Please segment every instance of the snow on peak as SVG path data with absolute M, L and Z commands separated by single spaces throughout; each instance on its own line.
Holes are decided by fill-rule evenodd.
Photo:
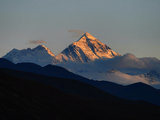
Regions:
M 98 38 L 96 38 L 89 33 L 87 32 L 85 33 L 84 33 L 80 39 L 78 41 L 85 39 L 86 40 L 96 40 Z
M 116 56 L 119 56 L 119 54 L 114 51 L 109 47 L 105 44 L 101 42 L 96 38 L 89 33 L 87 32 L 83 34 L 78 41 L 74 42 L 65 49 L 58 55 L 56 57 L 59 61 L 64 62 L 62 61 L 67 61 L 82 62 L 86 62 L 93 61 L 97 59 L 112 58 Z
M 36 47 L 32 49 L 31 48 L 20 50 L 14 49 L 3 57 L 15 63 L 26 62 L 31 62 L 36 63 L 43 66 L 44 65 L 51 64 L 59 62 L 73 61 L 74 62 L 83 62 L 81 63 L 93 61 L 97 59 L 112 58 L 116 56 L 119 56 L 119 54 L 115 52 L 109 47 L 105 44 L 101 42 L 96 38 L 89 33 L 87 32 L 83 34 L 78 41 L 74 42 L 65 49 L 59 54 L 56 56 L 52 53 L 50 49 L 43 45 L 39 45 Z
M 30 62 L 41 65 L 42 66 L 44 66 L 50 64 L 54 64 L 56 61 L 55 56 L 48 48 L 43 45 L 41 45 L 37 46 L 38 47 L 32 49 L 30 48 L 25 49 L 21 50 L 14 49 L 12 50 L 3 57 L 4 58 L 9 60 L 13 62 L 14 63 Z

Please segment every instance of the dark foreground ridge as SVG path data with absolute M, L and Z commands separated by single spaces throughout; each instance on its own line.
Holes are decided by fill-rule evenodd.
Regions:
M 142 102 L 136 102 L 120 99 L 104 92 L 96 88 L 82 82 L 69 79 L 60 78 L 43 76 L 36 74 L 23 72 L 12 70 L 4 69 L 0 69 L 0 112 L 0 120 L 19 120 L 17 119 L 25 120 L 48 120 L 52 119 L 57 120 L 92 120 L 121 119 L 126 120 L 130 119 L 134 120 L 141 119 L 147 119 L 158 120 L 160 116 L 160 107 L 148 103 Z M 45 83 L 49 83 L 50 80 L 54 85 L 44 84 L 44 81 L 49 81 Z M 60 87 L 55 87 L 61 84 L 64 89 L 60 89 Z
M 159 120 L 160 116 L 160 107 L 146 102 L 140 101 L 138 100 L 143 100 L 151 102 L 157 102 L 155 101 L 149 101 L 150 99 L 157 100 L 160 93 L 159 90 L 153 88 L 147 85 L 140 83 L 135 84 L 128 86 L 123 86 L 108 82 L 100 82 L 92 80 L 87 79 L 72 73 L 63 68 L 56 66 L 51 66 L 41 67 L 35 64 L 30 63 L 14 64 L 9 61 L 4 59 L 0 59 L 0 120 L 48 120 L 52 119 L 57 120 L 94 120 L 119 119 L 128 120 L 146 119 Z M 130 99 L 131 100 L 120 99 L 122 98 Z

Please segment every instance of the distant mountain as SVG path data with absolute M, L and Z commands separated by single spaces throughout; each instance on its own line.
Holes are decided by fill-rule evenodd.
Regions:
M 84 33 L 78 41 L 74 42 L 65 49 L 59 54 L 56 56 L 56 60 L 57 59 L 61 62 L 67 61 L 82 62 L 82 63 L 96 60 L 97 59 L 112 58 L 116 56 L 119 56 L 119 54 L 114 51 L 109 47 L 105 44 L 101 42 L 96 38 L 89 33 L 87 32 L 85 33 Z
M 96 60 L 97 59 L 112 58 L 116 56 L 119 56 L 119 54 L 114 51 L 109 47 L 101 42 L 90 34 L 89 33 L 85 33 L 77 42 L 73 42 L 68 48 L 64 49 L 61 53 L 56 56 L 52 53 L 50 49 L 43 45 L 40 45 L 35 48 L 31 49 L 31 48 L 21 50 L 15 49 L 12 50 L 4 56 L 2 57 L 9 60 L 15 63 L 29 62 L 37 64 L 43 66 L 50 64 L 54 64 L 62 62 L 70 61 L 75 62 L 82 62 L 82 63 Z
M 49 65 L 47 64 L 52 64 L 56 63 L 55 55 L 46 47 L 44 45 L 40 45 L 35 48 L 31 49 L 30 48 L 21 50 L 14 49 L 12 50 L 4 56 L 2 57 L 9 60 L 15 63 L 29 62 L 41 65 L 42 66 Z

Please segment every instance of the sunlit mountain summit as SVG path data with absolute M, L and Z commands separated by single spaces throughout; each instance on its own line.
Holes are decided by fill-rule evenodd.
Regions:
M 61 62 L 68 61 L 83 62 L 81 63 L 97 60 L 95 59 L 112 58 L 116 56 L 119 56 L 119 54 L 114 51 L 109 47 L 105 44 L 101 42 L 96 38 L 89 33 L 87 32 L 83 34 L 78 41 L 74 42 L 71 44 L 66 48 L 59 54 L 55 58 Z

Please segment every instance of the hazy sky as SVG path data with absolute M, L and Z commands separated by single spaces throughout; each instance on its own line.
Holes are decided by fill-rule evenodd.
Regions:
M 55 55 L 60 52 L 71 43 L 77 40 L 78 36 L 73 35 L 73 33 L 67 31 L 78 30 L 88 32 L 92 34 L 100 40 L 110 46 L 114 50 L 122 54 L 128 53 L 132 53 L 139 57 L 156 57 L 160 59 L 160 0 L 0 0 L 0 56 L 2 56 L 9 51 L 14 48 L 22 49 L 29 47 L 34 47 L 37 45 L 32 45 L 31 42 L 33 40 L 43 40 L 47 41 L 46 46 L 52 50 Z

